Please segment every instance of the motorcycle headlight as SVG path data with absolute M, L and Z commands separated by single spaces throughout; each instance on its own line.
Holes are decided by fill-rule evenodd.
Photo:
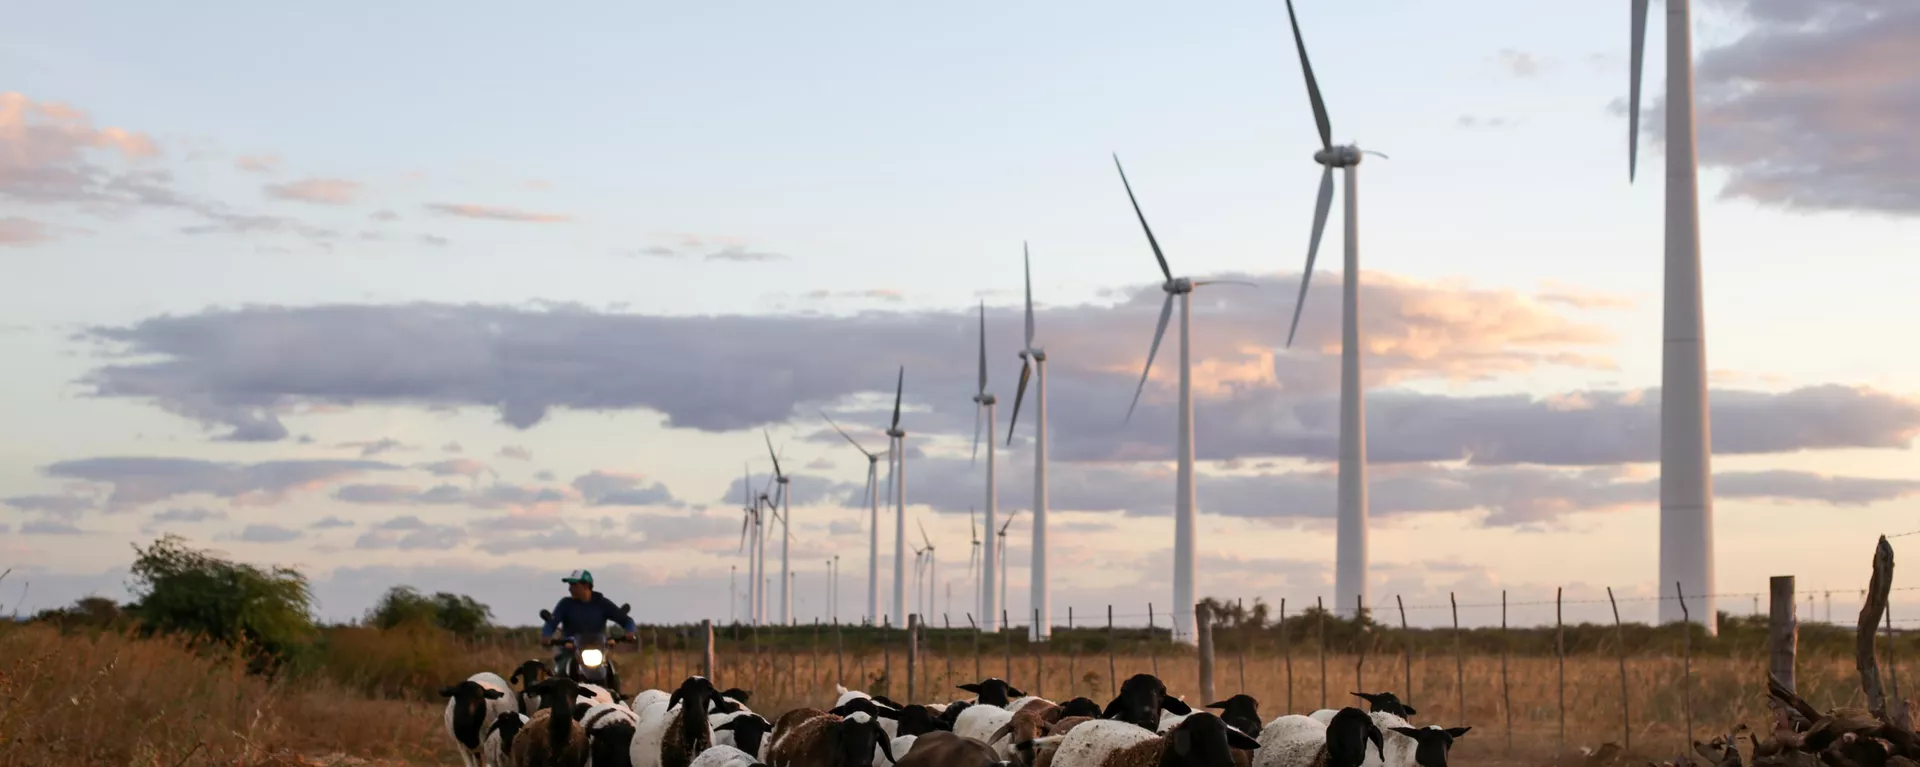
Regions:
M 588 667 L 599 667 L 602 663 L 604 659 L 604 655 L 602 651 L 598 649 L 584 649 L 581 654 L 581 659 L 584 665 Z

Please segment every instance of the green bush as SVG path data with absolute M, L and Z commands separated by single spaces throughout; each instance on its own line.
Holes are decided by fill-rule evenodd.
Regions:
M 316 632 L 312 616 L 313 597 L 306 577 L 296 570 L 277 566 L 265 569 L 220 558 L 211 552 L 190 548 L 183 537 L 168 534 L 144 549 L 135 544 L 136 558 L 131 568 L 135 601 L 125 611 L 139 620 L 145 633 L 178 633 L 201 636 L 227 645 L 247 647 L 256 654 L 255 670 L 290 659 L 307 647 Z
M 366 614 L 365 623 L 376 628 L 387 629 L 416 626 L 433 626 L 464 636 L 470 636 L 490 627 L 492 618 L 490 608 L 468 596 L 441 592 L 427 596 L 408 586 L 397 586 L 390 589 Z

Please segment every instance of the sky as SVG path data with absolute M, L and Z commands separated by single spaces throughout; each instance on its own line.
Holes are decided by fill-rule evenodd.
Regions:
M 1049 353 L 1053 610 L 1163 621 L 1170 597 L 1174 355 L 1170 337 L 1131 420 L 1125 418 L 1157 316 L 1159 274 L 1112 165 L 1117 153 L 1176 274 L 1254 282 L 1201 289 L 1193 306 L 1201 595 L 1300 606 L 1331 597 L 1342 236 L 1335 211 L 1294 346 L 1285 347 L 1311 223 L 1318 143 L 1282 3 L 973 3 L 963 9 L 852 0 L 793 7 L 726 2 L 541 12 L 503 3 L 328 4 L 325 8 L 79 2 L 21 7 L 0 32 L 0 349 L 10 371 L 1 390 L 0 609 L 30 611 L 94 594 L 125 598 L 132 549 L 168 532 L 249 562 L 295 565 L 312 578 L 322 618 L 352 621 L 390 585 L 470 593 L 514 625 L 561 596 L 560 574 L 584 566 L 645 621 L 736 617 L 742 471 L 765 483 L 770 438 L 791 476 L 795 617 L 831 619 L 826 561 L 841 557 L 837 618 L 859 621 L 866 596 L 865 460 L 826 426 L 822 410 L 875 450 L 903 367 L 910 532 L 926 526 L 957 623 L 971 604 L 969 512 L 986 498 L 972 440 L 980 307 L 1003 439 L 1019 363 L 1022 248 L 1030 248 L 1038 341 Z M 1572 620 L 1602 620 L 1610 587 L 1626 620 L 1650 620 L 1656 593 L 1664 56 L 1650 56 L 1639 182 L 1626 178 L 1627 8 L 1488 0 L 1471 9 L 1402 0 L 1300 1 L 1297 8 L 1337 140 L 1377 150 L 1359 170 L 1374 601 L 1403 600 L 1411 624 L 1475 623 L 1497 623 L 1504 591 L 1514 624 L 1550 623 L 1557 588 Z M 1919 529 L 1920 371 L 1897 339 L 1918 325 L 1920 147 L 1910 137 L 1920 110 L 1920 7 L 1896 0 L 1699 0 L 1694 28 L 1720 610 L 1745 614 L 1774 574 L 1855 610 L 1875 535 Z M 999 453 L 999 510 L 1009 513 L 1010 611 L 1028 610 L 1031 411 Z M 893 520 L 882 519 L 882 584 L 890 582 Z M 1648 48 L 1663 51 L 1666 15 L 1655 6 Z

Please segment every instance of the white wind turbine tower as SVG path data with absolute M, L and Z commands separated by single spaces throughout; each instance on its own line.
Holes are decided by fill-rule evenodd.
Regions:
M 1192 606 L 1196 601 L 1194 458 L 1191 383 L 1190 337 L 1190 295 L 1196 287 L 1228 281 L 1194 281 L 1184 277 L 1175 278 L 1134 196 L 1116 154 L 1115 161 L 1131 202 L 1165 278 L 1162 288 L 1167 294 L 1139 386 L 1127 415 L 1129 421 L 1150 373 L 1151 366 L 1168 325 L 1177 297 L 1180 305 L 1178 396 L 1176 438 L 1177 471 L 1173 579 L 1173 635 L 1176 641 L 1196 644 L 1197 636 L 1193 630 Z
M 756 510 L 755 535 L 756 539 L 758 572 L 756 586 L 754 625 L 767 625 L 767 593 L 770 577 L 767 571 L 767 551 L 766 530 L 769 526 L 765 515 Z M 770 493 L 776 477 L 770 474 L 766 488 L 762 491 L 757 500 L 758 505 L 770 511 L 776 521 L 779 517 L 779 505 Z
M 923 538 L 926 569 L 925 590 L 922 612 L 923 620 L 932 612 L 937 610 L 936 596 L 938 587 L 937 572 L 937 554 L 935 545 L 926 532 L 922 518 L 916 518 L 916 524 Z
M 1019 353 L 1022 367 L 1008 434 L 1009 446 L 1031 372 L 1035 385 L 1035 411 L 1033 531 L 1031 535 L 1030 605 L 1040 613 L 1029 633 L 1030 641 L 1040 641 L 1050 637 L 1050 588 L 1047 565 L 1048 543 L 1047 535 L 1048 493 L 1047 465 L 1048 454 L 1045 363 L 1047 358 L 1045 350 L 1034 345 L 1035 327 L 1031 282 L 1030 252 L 1023 241 L 1023 266 L 1025 277 L 1025 345 Z M 999 535 L 1001 568 L 1000 608 L 1006 605 L 1004 524 Z M 999 610 L 991 610 L 987 619 L 994 630 L 998 629 Z M 986 523 L 988 531 L 992 529 L 991 515 Z M 992 559 L 990 554 L 987 567 L 991 569 Z
M 789 558 L 790 541 L 790 499 L 788 491 L 790 477 L 782 472 L 768 432 L 763 430 L 778 485 L 775 503 L 781 509 L 776 512 L 781 524 L 781 542 L 782 546 L 781 559 L 781 601 L 779 623 L 784 626 L 792 624 L 793 607 L 791 583 L 792 575 Z
M 997 398 L 987 391 L 987 358 L 985 332 L 985 312 L 983 301 L 980 306 L 980 324 L 978 374 L 978 393 L 972 399 L 977 403 L 974 451 L 974 460 L 978 460 L 982 415 L 986 424 L 987 459 L 985 477 L 985 513 L 986 525 L 991 528 L 997 516 L 997 501 L 995 413 Z M 976 604 L 983 617 L 982 630 L 990 632 L 998 630 L 998 609 L 995 585 L 995 571 L 996 551 L 989 540 L 984 553 L 986 563 L 979 573 L 984 582 L 976 585 L 976 594 L 985 597 Z M 976 532 L 974 543 L 977 550 L 980 543 Z
M 989 603 L 985 595 L 997 592 L 992 591 L 993 579 L 987 578 L 985 572 L 981 572 L 976 579 L 976 569 L 980 561 L 982 542 L 980 531 L 981 526 L 977 517 L 977 509 L 970 507 L 970 531 L 971 545 L 969 559 L 968 579 L 974 586 L 974 604 L 984 610 Z
M 1715 599 L 1709 400 L 1704 340 L 1691 34 L 1690 0 L 1667 0 L 1667 94 L 1665 140 L 1665 294 L 1663 318 L 1663 377 L 1661 390 L 1660 585 L 1679 583 L 1689 601 L 1689 613 L 1712 635 L 1717 633 Z M 1632 5 L 1629 142 L 1630 183 L 1636 174 L 1641 79 L 1649 1 L 1635 0 Z M 1659 621 L 1666 622 L 1686 619 L 1677 600 L 1660 600 Z
M 745 607 L 749 624 L 757 626 L 758 572 L 756 561 L 758 550 L 759 506 L 751 488 L 751 477 L 750 468 L 742 467 L 746 469 L 743 478 L 743 493 L 745 502 L 740 547 L 747 555 L 747 563 L 749 567 L 747 596 Z
M 1001 609 L 1006 610 L 1008 605 L 1007 592 L 1008 586 L 1007 567 L 1008 559 L 1004 554 L 1007 549 L 1007 541 L 1008 529 L 1017 516 L 1019 510 L 1017 509 L 1010 513 L 995 535 L 1002 555 L 1000 559 L 1000 595 Z
M 1317 198 L 1309 250 L 1287 343 L 1290 347 L 1298 327 L 1316 257 L 1332 201 L 1334 168 L 1342 169 L 1345 183 L 1344 270 L 1342 314 L 1342 352 L 1337 494 L 1336 612 L 1350 609 L 1367 595 L 1367 537 L 1366 438 L 1360 333 L 1357 169 L 1363 155 L 1357 145 L 1334 146 L 1331 139 L 1330 121 L 1306 51 L 1292 3 L 1288 0 L 1288 13 L 1322 147 L 1314 153 L 1314 160 L 1324 167 Z
M 904 365 L 899 371 L 896 389 L 896 397 L 891 424 L 886 432 L 890 439 L 888 455 L 890 460 L 888 484 L 889 494 L 895 504 L 896 517 L 894 555 L 894 593 L 892 618 L 905 621 L 904 612 L 906 608 L 905 518 L 904 441 L 907 435 L 900 427 L 900 410 L 904 381 Z
M 877 470 L 877 463 L 882 456 L 890 456 L 892 451 L 888 450 L 877 453 L 869 452 L 836 424 L 824 411 L 819 411 L 823 418 L 842 436 L 868 459 L 869 463 L 863 501 L 870 502 L 868 582 L 867 613 L 865 618 L 874 625 L 879 624 L 880 604 L 878 574 L 878 513 L 880 497 Z M 891 461 L 889 481 L 891 482 Z

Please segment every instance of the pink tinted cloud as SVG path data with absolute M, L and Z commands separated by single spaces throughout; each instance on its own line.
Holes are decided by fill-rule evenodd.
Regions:
M 280 184 L 271 184 L 264 187 L 265 193 L 269 196 L 277 199 L 327 205 L 345 205 L 354 202 L 362 186 L 356 182 L 341 179 L 321 178 L 311 178 Z
M 424 206 L 429 210 L 447 215 L 479 219 L 539 223 L 559 223 L 573 220 L 571 216 L 556 214 L 527 211 L 507 207 L 462 203 L 431 203 Z
M 38 244 L 51 239 L 46 226 L 41 222 L 18 217 L 0 217 L 0 247 L 23 247 Z
M 66 201 L 90 198 L 101 174 L 88 156 L 95 151 L 117 154 L 122 160 L 137 161 L 158 156 L 158 148 L 148 135 L 116 127 L 96 127 L 87 113 L 58 102 L 36 102 L 19 92 L 0 92 L 0 194 L 33 202 Z
M 276 155 L 254 155 L 252 156 L 241 156 L 237 158 L 235 164 L 238 169 L 254 173 L 269 173 L 275 170 L 281 162 L 281 158 Z

